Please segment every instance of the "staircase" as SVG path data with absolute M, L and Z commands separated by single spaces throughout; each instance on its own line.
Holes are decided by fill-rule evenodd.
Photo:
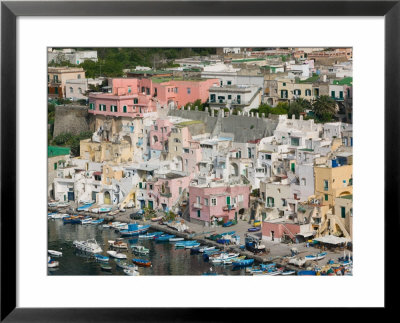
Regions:
M 125 207 L 130 201 L 131 200 L 132 200 L 134 195 L 136 191 L 136 187 L 133 187 L 129 193 L 127 194 L 122 202 L 119 207 L 119 209 L 121 209 L 125 208 Z
M 289 232 L 289 236 L 294 240 L 296 239 L 295 235 L 287 228 L 285 224 L 282 224 L 282 225 L 286 230 L 288 234 Z
M 337 223 L 338 225 L 345 237 L 346 238 L 351 239 L 351 237 L 341 220 L 337 215 L 333 215 L 332 217 L 335 221 L 336 225 Z

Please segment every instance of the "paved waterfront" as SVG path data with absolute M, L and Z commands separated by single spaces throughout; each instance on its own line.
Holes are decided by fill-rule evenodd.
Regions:
M 107 217 L 107 220 L 117 221 L 130 223 L 135 222 L 142 224 L 150 224 L 154 230 L 168 232 L 182 237 L 195 239 L 203 244 L 223 248 L 222 245 L 204 238 L 212 233 L 220 233 L 234 231 L 240 236 L 240 243 L 244 245 L 245 235 L 252 226 L 248 221 L 239 220 L 236 225 L 229 227 L 224 227 L 220 226 L 212 227 L 205 226 L 185 221 L 185 224 L 189 227 L 189 231 L 193 232 L 192 236 L 187 233 L 179 232 L 164 225 L 149 221 L 137 221 L 131 220 L 129 216 L 133 211 L 128 208 L 125 212 L 121 212 L 112 217 Z M 287 244 L 276 242 L 267 241 L 263 240 L 263 243 L 269 251 L 267 254 L 255 255 L 248 251 L 244 251 L 233 245 L 226 247 L 226 250 L 231 250 L 247 256 L 249 258 L 253 258 L 257 261 L 265 263 L 271 262 L 275 262 L 291 269 L 298 270 L 300 269 L 295 266 L 289 265 L 281 258 L 291 254 L 290 249 L 294 247 L 298 250 L 298 256 L 303 257 L 306 255 L 321 252 L 320 248 L 306 247 L 305 243 L 295 244 Z M 317 262 L 320 265 L 325 265 L 329 259 L 336 260 L 343 255 L 343 251 L 334 251 L 324 250 L 328 253 L 327 257 Z M 105 217 L 102 215 L 89 213 L 93 217 Z M 83 214 L 85 212 L 79 212 Z

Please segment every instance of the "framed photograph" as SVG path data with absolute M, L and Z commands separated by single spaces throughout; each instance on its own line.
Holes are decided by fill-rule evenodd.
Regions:
M 387 293 L 388 254 L 395 254 L 393 240 L 399 227 L 388 222 L 388 214 L 398 214 L 392 206 L 398 198 L 399 42 L 400 3 L 394 1 L 2 1 L 1 14 L 1 320 L 7 322 L 49 321 L 53 322 L 196 321 L 233 319 L 243 309 L 322 307 L 391 307 Z

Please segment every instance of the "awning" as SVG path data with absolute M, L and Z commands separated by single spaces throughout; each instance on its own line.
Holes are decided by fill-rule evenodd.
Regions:
M 346 243 L 352 241 L 349 239 L 341 237 L 337 237 L 333 235 L 328 235 L 326 236 L 313 239 L 314 241 L 318 241 L 318 242 L 330 244 L 337 245 L 342 243 Z
M 97 171 L 93 173 L 94 176 L 98 176 L 102 175 L 102 172 L 99 172 Z
M 303 233 L 298 233 L 295 235 L 300 235 L 304 237 L 309 237 L 314 235 L 314 233 L 312 232 L 305 232 Z

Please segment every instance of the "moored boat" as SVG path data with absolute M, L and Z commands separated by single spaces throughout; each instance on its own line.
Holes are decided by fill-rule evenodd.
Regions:
M 170 242 L 182 241 L 185 239 L 181 237 L 174 237 L 169 239 Z
M 95 259 L 98 261 L 104 262 L 108 262 L 109 261 L 109 257 L 97 254 L 95 254 Z
M 104 222 L 104 219 L 98 219 L 97 220 L 93 220 L 92 219 L 91 224 L 100 224 Z
M 48 253 L 53 256 L 60 257 L 62 256 L 62 252 L 53 250 L 48 250 Z
M 142 254 L 144 255 L 149 254 L 149 249 L 144 247 L 145 246 L 135 245 L 131 245 L 131 249 L 133 253 Z
M 128 268 L 130 269 L 123 269 L 123 270 L 126 275 L 133 276 L 138 276 L 141 274 L 138 271 L 132 268 Z
M 108 252 L 107 250 L 107 254 L 108 254 L 113 257 L 119 259 L 125 259 L 128 257 L 124 254 L 116 252 L 118 251 L 109 250 Z
M 110 272 L 112 269 L 112 267 L 106 264 L 103 264 L 100 266 L 103 271 L 106 271 Z
M 73 245 L 78 249 L 85 252 L 92 253 L 100 253 L 102 252 L 102 248 L 99 245 L 95 239 L 90 239 L 86 241 L 79 241 L 77 240 L 73 241 Z
M 124 242 L 119 239 L 115 240 L 108 240 L 108 243 L 110 247 L 118 249 L 128 249 L 128 244 Z
M 175 237 L 175 235 L 164 234 L 166 235 L 160 235 L 162 236 L 155 237 L 155 241 L 158 242 L 163 242 L 170 241 L 168 240 Z
M 54 268 L 59 266 L 59 262 L 51 259 L 51 257 L 48 257 L 48 264 L 47 262 L 48 268 Z
M 134 263 L 139 266 L 150 267 L 151 265 L 151 261 L 146 260 L 137 258 L 133 258 L 132 261 Z
M 285 270 L 281 272 L 281 275 L 292 275 L 296 273 L 294 270 Z
M 253 228 L 249 228 L 248 231 L 251 232 L 256 232 L 261 230 L 261 228 L 259 227 L 251 227 Z
M 250 266 L 254 263 L 254 259 L 242 259 L 244 260 L 240 260 L 232 262 L 232 265 L 235 267 L 245 267 Z

